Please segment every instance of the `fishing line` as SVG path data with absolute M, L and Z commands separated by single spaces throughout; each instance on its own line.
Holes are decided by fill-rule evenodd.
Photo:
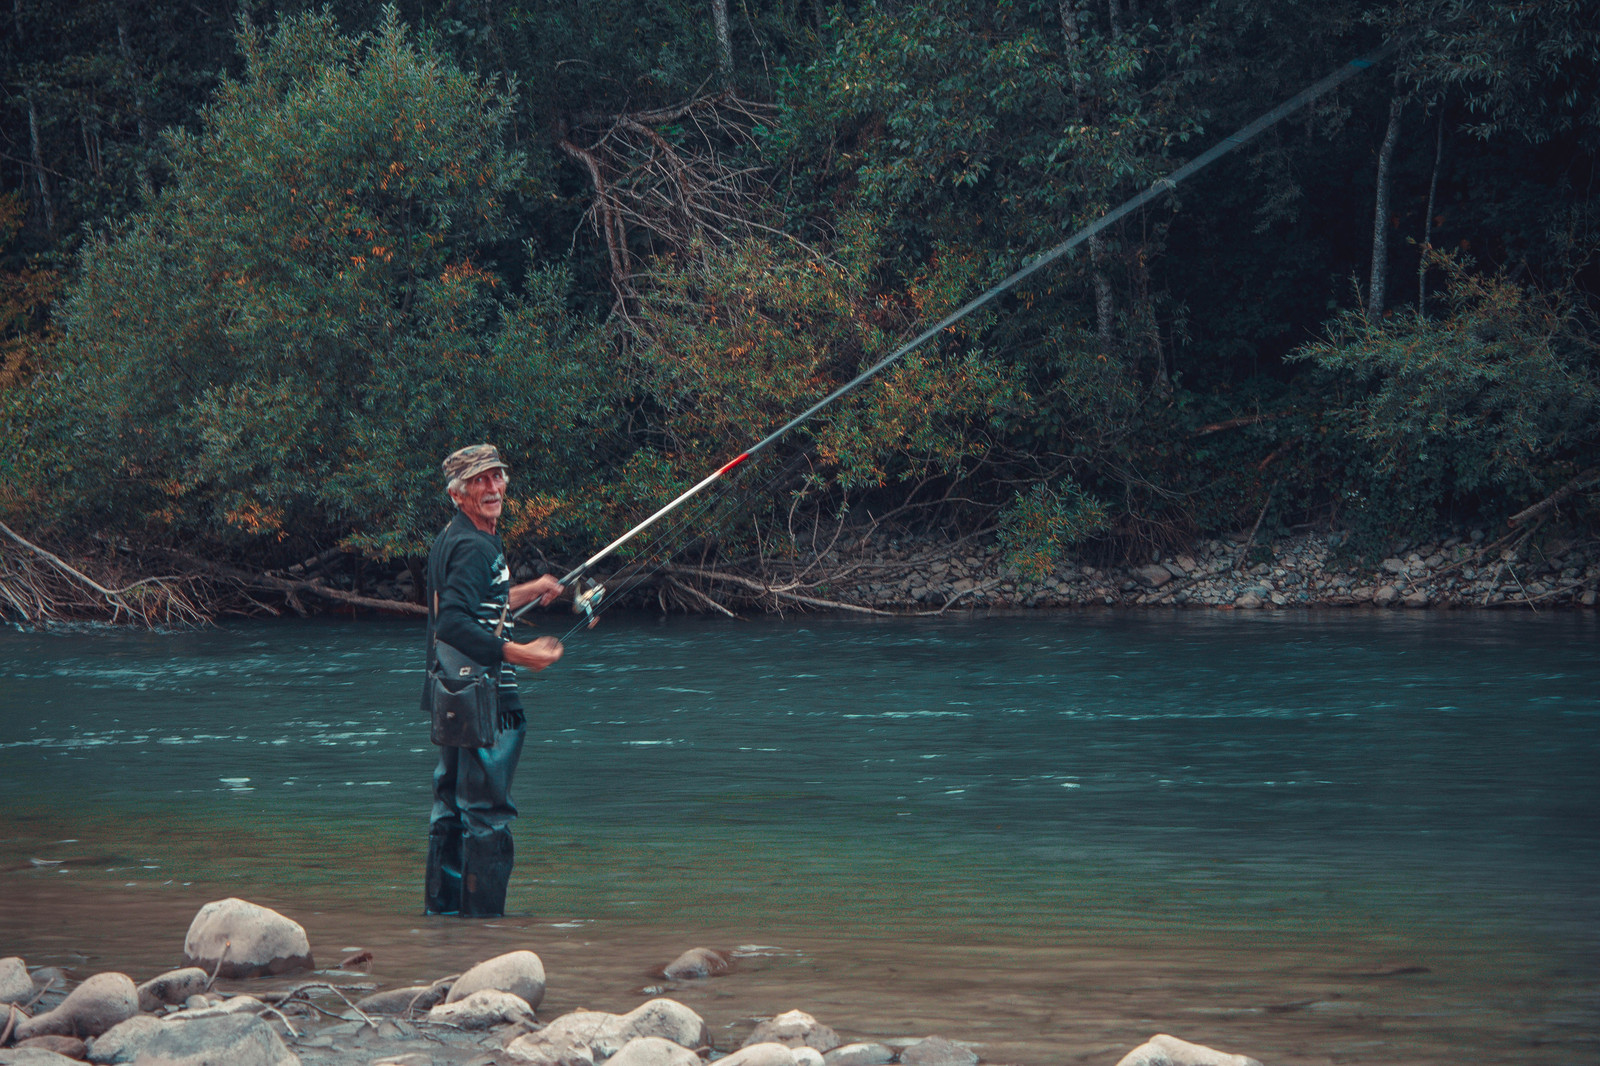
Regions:
M 1341 67 L 1231 134 L 1216 145 L 1054 246 L 976 298 L 958 308 L 752 445 L 578 565 L 559 581 L 564 585 L 572 585 L 603 559 L 792 430 L 947 329 L 1059 259 L 1126 216 L 1175 189 L 1177 185 L 1221 157 L 1244 145 L 1280 120 L 1394 53 L 1404 41 L 1399 37 Z M 532 606 L 532 602 L 514 613 L 517 618 Z M 582 599 L 576 605 L 582 611 Z

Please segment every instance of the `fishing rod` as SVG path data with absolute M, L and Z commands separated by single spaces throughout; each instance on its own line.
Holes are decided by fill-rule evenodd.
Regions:
M 1194 159 L 1165 176 L 1034 259 L 997 284 L 949 314 L 740 453 L 585 560 L 559 580 L 564 587 L 580 580 L 600 561 L 825 408 L 851 392 L 933 338 L 1133 212 L 1177 188 L 1178 184 L 1342 83 L 1389 57 L 1405 42 L 1398 37 L 1359 58 L 1354 59 L 1234 132 Z M 588 616 L 592 623 L 605 592 L 603 585 L 592 583 L 587 590 L 574 592 L 574 611 Z M 513 613 L 517 618 L 533 606 L 531 602 Z

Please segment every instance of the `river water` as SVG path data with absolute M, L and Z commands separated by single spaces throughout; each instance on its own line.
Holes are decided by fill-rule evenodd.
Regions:
M 506 920 L 478 923 L 418 917 L 431 749 L 418 710 L 420 626 L 397 622 L 267 621 L 170 634 L 87 628 L 0 636 L 0 953 L 89 972 L 118 967 L 141 979 L 179 961 L 187 922 L 203 901 L 234 894 L 276 906 L 307 926 L 322 964 L 357 946 L 375 952 L 371 978 L 386 984 L 438 977 L 495 952 L 532 947 L 551 971 L 544 1018 L 578 1006 L 625 1010 L 661 988 L 701 1010 L 724 1048 L 759 1016 L 799 1006 L 851 1037 L 970 1040 L 988 1062 L 1113 1064 L 1129 1047 L 1160 1031 L 1278 1063 L 1565 1063 L 1600 1060 L 1600 629 L 1593 614 L 1083 613 L 881 622 L 807 617 L 734 621 L 609 615 L 552 670 L 526 682 L 531 730 L 516 788 L 518 865 Z M 674 987 L 649 974 L 697 944 L 740 951 L 734 975 Z

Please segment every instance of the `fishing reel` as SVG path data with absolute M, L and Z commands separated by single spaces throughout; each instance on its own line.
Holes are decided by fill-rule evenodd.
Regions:
M 592 628 L 598 623 L 598 613 L 605 591 L 604 585 L 586 578 L 588 586 L 586 590 L 574 592 L 573 603 L 573 613 L 585 616 L 588 628 Z

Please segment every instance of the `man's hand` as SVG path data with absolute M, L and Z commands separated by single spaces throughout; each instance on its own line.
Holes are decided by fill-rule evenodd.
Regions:
M 523 644 L 508 642 L 502 646 L 502 654 L 504 661 L 518 667 L 525 667 L 535 672 L 541 671 L 561 658 L 564 650 L 559 640 L 550 636 L 544 636 Z
M 517 609 L 535 600 L 546 606 L 559 597 L 565 588 L 553 575 L 543 575 L 534 580 L 512 587 L 509 592 L 509 604 L 512 609 Z

